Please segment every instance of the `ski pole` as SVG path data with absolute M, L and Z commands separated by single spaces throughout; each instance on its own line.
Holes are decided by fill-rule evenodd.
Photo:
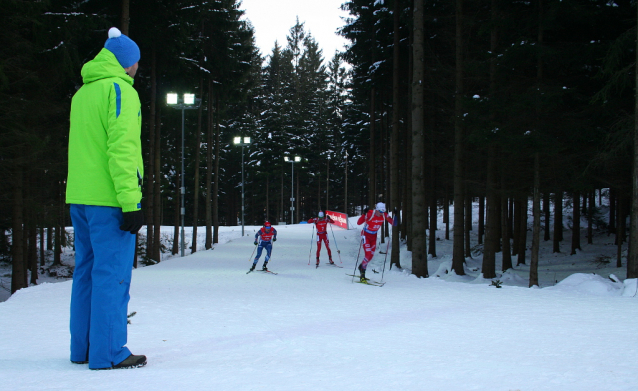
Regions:
M 388 241 L 386 249 L 386 251 L 383 268 L 381 281 L 383 281 L 383 279 L 387 257 L 389 250 L 389 248 L 391 240 L 391 236 L 388 236 Z
M 313 223 L 312 232 L 310 246 L 309 256 L 309 260 L 308 265 L 310 265 L 310 262 L 312 250 L 312 244 L 314 236 L 314 225 Z
M 254 246 L 253 252 L 252 252 L 250 257 L 249 260 L 252 260 L 253 258 L 254 253 L 256 250 L 257 246 Z
M 356 261 L 355 266 L 355 268 L 353 272 L 352 283 L 354 282 L 354 279 L 358 264 L 360 253 L 363 243 L 363 234 L 360 240 L 360 246 Z
M 338 256 L 339 254 L 340 263 L 342 263 L 340 255 L 340 249 L 339 251 L 338 247 L 332 226 L 330 226 L 331 231 L 333 236 L 333 241 L 334 239 L 336 250 L 337 248 Z

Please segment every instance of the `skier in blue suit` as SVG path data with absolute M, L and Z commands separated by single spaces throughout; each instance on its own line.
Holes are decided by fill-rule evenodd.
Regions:
M 266 249 L 267 253 L 263 266 L 262 270 L 267 271 L 267 264 L 270 259 L 272 250 L 272 242 L 276 241 L 277 232 L 275 228 L 271 226 L 270 222 L 266 221 L 261 229 L 257 232 L 255 236 L 255 240 L 254 244 L 258 245 L 257 254 L 255 258 L 252 266 L 250 270 L 253 271 L 256 266 L 264 248 Z

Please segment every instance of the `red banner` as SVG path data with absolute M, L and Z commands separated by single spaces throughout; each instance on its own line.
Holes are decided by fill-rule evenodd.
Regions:
M 330 216 L 333 221 L 334 221 L 334 225 L 338 226 L 345 229 L 348 229 L 348 215 L 340 212 L 330 211 L 325 211 L 326 215 Z

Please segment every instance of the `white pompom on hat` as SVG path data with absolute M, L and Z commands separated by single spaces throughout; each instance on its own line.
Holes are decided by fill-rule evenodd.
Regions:
M 380 202 L 376 204 L 375 209 L 380 212 L 383 213 L 386 211 L 386 205 L 384 203 Z
M 115 27 L 113 27 L 109 29 L 108 33 L 108 37 L 111 38 L 117 38 L 121 36 L 122 34 L 120 30 Z
M 104 47 L 113 53 L 122 67 L 124 68 L 128 68 L 138 62 L 140 58 L 140 51 L 138 46 L 135 42 L 121 32 L 118 28 L 112 27 L 108 32 L 108 38 L 105 43 Z
M 320 218 L 324 217 L 324 213 L 323 211 L 319 211 L 318 213 L 318 217 Z

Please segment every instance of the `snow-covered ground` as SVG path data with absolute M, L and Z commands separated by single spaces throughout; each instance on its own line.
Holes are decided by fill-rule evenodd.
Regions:
M 481 255 L 467 260 L 466 277 L 445 273 L 451 260 L 452 241 L 446 241 L 438 230 L 438 258 L 429 260 L 430 279 L 419 279 L 409 273 L 410 253 L 401 251 L 403 271 L 383 269 L 385 255 L 377 253 L 368 273 L 374 279 L 388 282 L 383 288 L 353 283 L 351 275 L 359 252 L 358 228 L 347 231 L 335 227 L 330 236 L 334 259 L 343 269 L 322 264 L 318 269 L 309 264 L 312 225 L 275 226 L 279 232 L 269 267 L 280 274 L 246 273 L 251 264 L 255 226 L 246 227 L 246 236 L 241 237 L 241 227 L 221 227 L 219 244 L 212 250 L 168 258 L 156 265 L 134 269 L 129 310 L 132 314 L 128 346 L 134 353 L 148 356 L 148 366 L 133 370 L 95 371 L 69 362 L 69 303 L 71 282 L 45 283 L 19 291 L 0 305 L 0 385 L 7 390 L 103 390 L 126 389 L 163 390 L 638 390 L 638 335 L 635 331 L 638 314 L 635 279 L 622 282 L 626 274 L 624 268 L 615 268 L 614 257 L 607 265 L 600 257 L 614 255 L 613 236 L 599 235 L 577 255 L 570 256 L 569 231 L 559 254 L 551 254 L 551 242 L 543 242 L 539 272 L 541 288 L 528 288 L 528 266 L 523 265 L 497 278 L 503 284 L 500 290 L 480 276 Z M 621 282 L 607 278 L 613 273 Z M 67 250 L 64 263 L 73 255 Z

